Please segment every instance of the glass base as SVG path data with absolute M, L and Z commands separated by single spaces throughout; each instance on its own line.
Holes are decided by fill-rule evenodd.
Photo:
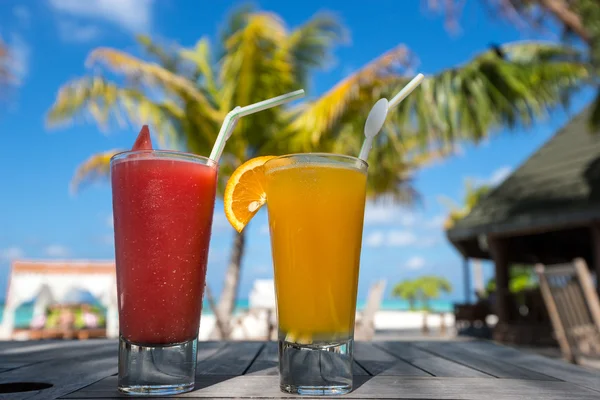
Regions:
M 279 339 L 279 357 L 280 389 L 287 393 L 305 395 L 339 395 L 348 393 L 352 390 L 353 378 L 352 372 L 353 354 L 353 338 L 333 343 L 320 342 L 309 344 L 301 344 L 288 342 Z
M 192 391 L 195 384 L 196 359 L 197 349 L 197 339 L 185 343 L 151 346 L 134 344 L 120 337 L 119 346 L 119 363 L 118 386 L 119 391 L 131 395 L 140 395 L 153 396 L 170 395 Z

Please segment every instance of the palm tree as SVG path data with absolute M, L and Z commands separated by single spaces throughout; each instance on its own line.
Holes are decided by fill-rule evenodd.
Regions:
M 449 293 L 452 291 L 452 287 L 450 283 L 446 278 L 432 275 L 428 276 L 423 276 L 415 280 L 415 283 L 419 289 L 419 295 L 422 302 L 424 311 L 423 318 L 422 332 L 426 333 L 429 331 L 427 323 L 427 316 L 430 309 L 429 302 L 433 299 L 437 299 L 441 293 Z
M 344 39 L 344 30 L 334 19 L 325 15 L 316 16 L 298 28 L 291 31 L 276 14 L 242 9 L 231 15 L 219 45 L 214 51 L 207 38 L 200 39 L 194 48 L 163 47 L 143 35 L 138 41 L 152 61 L 144 60 L 114 49 L 100 48 L 91 52 L 86 63 L 91 67 L 102 66 L 125 77 L 124 83 L 118 84 L 102 75 L 91 75 L 69 82 L 62 87 L 48 115 L 49 123 L 55 124 L 90 115 L 103 127 L 113 119 L 151 124 L 159 142 L 179 145 L 194 153 L 208 154 L 225 114 L 235 106 L 248 104 L 306 86 L 313 70 L 326 62 L 334 45 Z M 461 66 L 428 77 L 420 89 L 408 98 L 389 119 L 370 156 L 369 196 L 391 195 L 400 200 L 411 199 L 410 173 L 433 157 L 447 154 L 458 140 L 481 140 L 495 127 L 526 125 L 563 101 L 568 90 L 578 86 L 588 73 L 586 66 L 572 59 L 577 54 L 567 47 L 535 43 L 516 43 L 504 46 L 506 57 L 500 58 L 488 51 Z M 227 146 L 220 165 L 220 189 L 233 169 L 246 159 L 259 155 L 314 150 L 357 154 L 362 140 L 362 127 L 369 108 L 379 97 L 392 95 L 410 78 L 404 74 L 413 57 L 406 47 L 400 46 L 377 58 L 321 96 L 301 107 L 272 109 L 242 119 Z M 228 322 L 235 305 L 245 240 L 243 233 L 236 235 L 216 315 Z M 74 188 L 108 173 L 107 163 L 112 151 L 92 156 L 80 166 L 73 180 Z
M 452 290 L 452 285 L 446 278 L 429 274 L 428 276 L 423 276 L 415 280 L 415 284 L 418 289 L 419 297 L 423 303 L 424 309 L 429 310 L 430 309 L 429 304 L 430 300 L 439 298 L 442 293 L 450 293 Z
M 418 286 L 416 285 L 414 280 L 405 280 L 400 282 L 394 287 L 391 296 L 401 298 L 409 302 L 409 308 L 411 311 L 415 309 L 415 303 L 417 299 L 418 295 Z
M 421 301 L 423 309 L 423 317 L 422 332 L 426 333 L 429 331 L 427 323 L 427 316 L 430 309 L 429 304 L 430 300 L 438 298 L 441 293 L 450 293 L 452 290 L 452 285 L 446 278 L 433 275 L 427 275 L 415 279 L 402 281 L 395 286 L 392 293 L 393 297 L 400 297 L 409 301 L 410 306 L 410 310 L 415 310 L 414 306 L 417 299 Z M 442 316 L 442 321 L 441 330 L 445 329 Z
M 596 0 L 480 0 L 481 4 L 488 8 L 491 16 L 503 18 L 521 28 L 527 27 L 536 30 L 551 30 L 557 25 L 562 28 L 563 38 L 567 40 L 575 39 L 585 46 L 590 51 L 587 56 L 593 67 L 593 72 L 590 84 L 598 89 L 591 116 L 590 126 L 593 131 L 600 129 L 600 2 Z M 430 9 L 445 12 L 447 25 L 451 30 L 456 27 L 463 1 L 455 0 L 441 2 L 437 0 L 426 0 Z

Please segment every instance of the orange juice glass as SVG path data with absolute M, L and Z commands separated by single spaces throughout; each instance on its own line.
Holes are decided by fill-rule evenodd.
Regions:
M 354 157 L 329 154 L 308 153 L 284 156 L 270 160 L 265 165 L 267 203 L 275 277 L 279 331 L 280 388 L 285 392 L 313 395 L 342 394 L 352 390 L 352 353 L 358 279 L 366 192 L 367 163 Z

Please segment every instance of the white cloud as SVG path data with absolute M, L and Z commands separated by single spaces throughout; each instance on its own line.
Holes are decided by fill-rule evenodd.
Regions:
M 365 242 L 367 246 L 372 247 L 379 247 L 383 245 L 385 240 L 384 233 L 380 231 L 376 231 L 371 233 L 366 237 Z
M 13 8 L 13 14 L 18 21 L 25 27 L 28 27 L 30 23 L 31 17 L 31 15 L 29 10 L 26 6 L 22 5 L 18 5 L 14 7 Z
M 18 86 L 22 84 L 27 76 L 29 71 L 29 64 L 31 51 L 29 46 L 22 36 L 14 32 L 10 34 L 10 39 L 7 43 L 8 55 L 7 67 L 14 79 L 14 83 Z
M 70 253 L 69 249 L 63 246 L 59 245 L 48 245 L 44 250 L 44 252 L 47 256 L 52 257 L 65 257 L 69 255 Z
M 106 218 L 106 225 L 111 228 L 114 228 L 114 220 L 113 215 L 111 212 Z
M 24 257 L 24 252 L 21 248 L 17 247 L 8 247 L 10 248 L 0 249 L 0 260 L 7 261 L 12 261 L 12 260 Z
M 213 216 L 213 220 L 212 227 L 213 225 L 213 230 L 220 231 L 224 230 L 229 226 L 229 222 L 228 222 L 224 213 L 221 209 L 220 211 L 215 211 L 214 215 Z
M 406 227 L 414 226 L 418 222 L 419 218 L 414 212 L 403 207 L 391 203 L 382 204 L 368 203 L 366 207 L 364 221 L 366 225 L 372 225 L 391 224 L 400 225 Z
M 493 172 L 490 177 L 488 181 L 489 185 L 496 186 L 500 184 L 512 173 L 513 169 L 512 167 L 508 166 L 502 166 Z
M 152 24 L 152 8 L 153 0 L 96 0 L 92 1 L 72 0 L 49 0 L 50 6 L 59 13 L 70 16 L 91 19 L 102 20 L 122 27 L 125 29 L 135 33 L 147 31 L 151 30 Z
M 417 238 L 415 234 L 409 231 L 397 230 L 391 230 L 386 232 L 382 231 L 374 231 L 368 234 L 365 239 L 365 244 L 369 247 L 380 247 L 384 246 L 391 247 L 400 247 L 418 244 Z
M 259 229 L 259 233 L 262 235 L 268 235 L 269 233 L 269 228 L 268 224 L 262 224 Z
M 101 238 L 102 243 L 106 245 L 113 246 L 114 246 L 114 236 L 110 234 L 106 235 L 103 235 Z
M 441 214 L 433 217 L 425 223 L 426 228 L 436 229 L 441 229 L 447 217 L 446 215 Z
M 270 267 L 266 265 L 258 265 L 251 268 L 251 269 L 254 274 L 264 274 L 268 273 L 272 270 L 271 267 Z
M 424 238 L 420 238 L 417 243 L 418 247 L 427 248 L 433 247 L 440 243 L 440 239 L 435 237 L 426 237 Z
M 406 231 L 393 230 L 388 233 L 387 238 L 387 245 L 393 247 L 407 246 L 415 243 L 417 240 L 416 236 L 412 232 Z
M 425 266 L 426 263 L 425 259 L 419 256 L 412 256 L 406 263 L 406 267 L 413 270 L 420 269 Z
M 62 20 L 58 22 L 59 35 L 63 41 L 73 43 L 86 43 L 98 38 L 101 34 L 100 28 L 94 25 L 88 24 L 82 24 L 69 20 Z

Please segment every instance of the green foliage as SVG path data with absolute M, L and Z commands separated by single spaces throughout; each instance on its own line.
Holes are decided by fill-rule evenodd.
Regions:
M 410 306 L 410 310 L 414 310 L 416 301 L 419 295 L 419 288 L 415 280 L 404 280 L 399 283 L 394 287 L 391 296 L 401 298 L 408 301 Z
M 112 122 L 150 123 L 160 144 L 182 147 L 192 152 L 205 155 L 209 153 L 225 114 L 237 105 L 245 105 L 309 85 L 311 72 L 327 63 L 333 47 L 347 38 L 346 32 L 334 18 L 325 14 L 318 15 L 295 29 L 290 29 L 277 15 L 243 8 L 235 12 L 226 25 L 220 42 L 213 48 L 207 38 L 201 38 L 192 49 L 159 45 L 146 36 L 136 38 L 148 57 L 141 59 L 115 49 L 101 48 L 91 51 L 86 64 L 98 73 L 71 81 L 62 87 L 48 115 L 49 124 L 56 124 L 90 116 L 105 128 Z M 464 64 L 429 77 L 389 118 L 370 155 L 369 196 L 387 194 L 400 201 L 411 201 L 415 197 L 410 183 L 413 171 L 433 159 L 447 155 L 458 140 L 479 141 L 495 129 L 530 124 L 534 118 L 544 115 L 548 109 L 562 103 L 565 91 L 578 86 L 587 75 L 587 68 L 579 62 L 573 49 L 540 43 L 515 43 L 501 47 L 507 56 L 501 59 L 492 51 L 485 52 Z M 242 118 L 226 147 L 219 174 L 221 188 L 233 169 L 243 161 L 254 156 L 302 151 L 318 151 L 358 154 L 362 141 L 362 129 L 369 109 L 379 97 L 393 95 L 409 80 L 406 70 L 414 65 L 414 55 L 404 46 L 398 46 L 374 60 L 314 100 L 296 108 L 280 107 Z M 77 173 L 73 183 L 77 185 L 106 175 L 99 163 L 96 174 L 85 162 Z M 121 85 L 109 79 L 109 73 L 123 78 Z
M 580 44 L 585 50 L 582 55 L 583 59 L 590 64 L 590 78 L 588 83 L 599 90 L 592 108 L 592 115 L 590 121 L 590 127 L 592 132 L 600 131 L 600 1 L 596 0 L 480 0 L 481 4 L 488 9 L 490 15 L 504 19 L 514 24 L 521 29 L 528 27 L 534 31 L 555 31 L 557 27 L 562 31 L 563 42 Z M 452 29 L 456 28 L 463 2 L 462 0 L 450 0 L 443 2 L 428 0 L 429 9 L 445 12 L 447 20 L 447 25 Z
M 468 215 L 471 211 L 480 201 L 483 198 L 489 193 L 492 188 L 491 186 L 483 184 L 478 185 L 474 184 L 472 180 L 467 180 L 465 183 L 465 193 L 462 207 L 457 205 L 449 199 L 445 198 L 441 198 L 440 200 L 448 205 L 450 211 L 447 218 L 444 223 L 444 227 L 446 230 L 451 228 L 460 220 Z
M 516 294 L 526 290 L 537 288 L 539 286 L 537 277 L 532 266 L 527 265 L 515 264 L 510 267 L 509 278 L 509 289 L 511 293 Z M 487 282 L 486 289 L 488 294 L 496 290 L 496 282 L 494 277 Z
M 436 299 L 443 293 L 450 293 L 452 290 L 452 285 L 446 278 L 433 275 L 426 275 L 415 279 L 402 281 L 393 288 L 392 296 L 401 298 L 409 301 L 410 309 L 415 310 L 415 301 L 421 301 L 425 309 L 429 311 L 429 300 Z

